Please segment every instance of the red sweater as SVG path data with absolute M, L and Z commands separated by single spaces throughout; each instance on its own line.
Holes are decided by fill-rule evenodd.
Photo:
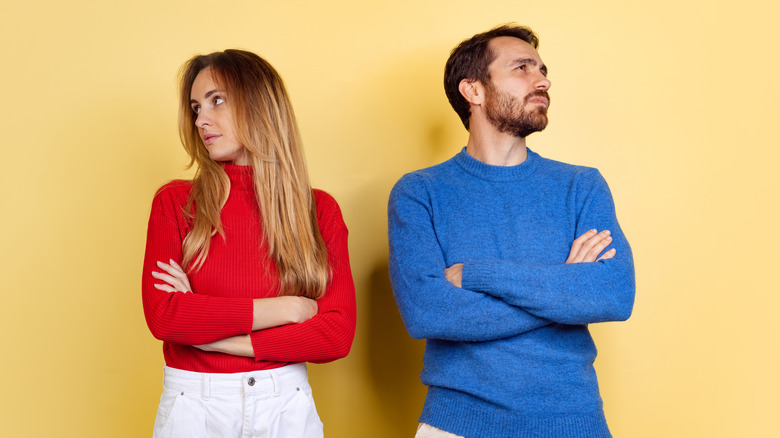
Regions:
M 251 167 L 226 164 L 225 169 L 231 181 L 231 190 L 226 204 L 221 211 L 224 239 L 219 235 L 213 237 L 208 255 L 201 269 L 188 277 L 194 293 L 170 293 L 158 290 L 153 285 L 161 282 L 150 275 L 152 271 L 160 271 L 155 262 L 172 260 L 182 264 L 182 242 L 191 227 L 183 213 L 192 182 L 177 180 L 164 185 L 154 197 L 149 223 L 142 281 L 142 297 L 146 321 L 153 335 L 162 341 L 166 366 L 197 372 L 232 373 L 275 368 L 297 362 L 326 362 L 345 357 L 349 352 L 355 332 L 356 307 L 354 285 L 349 263 L 347 241 L 348 232 L 336 201 L 324 191 L 314 190 L 319 227 L 326 245 L 333 276 L 325 294 L 318 302 L 318 314 L 306 322 L 281 326 L 252 332 L 253 299 L 278 296 L 278 276 L 265 247 L 260 245 L 262 228 L 253 189 Z M 249 358 L 199 350 L 193 346 L 250 333 L 255 357 Z

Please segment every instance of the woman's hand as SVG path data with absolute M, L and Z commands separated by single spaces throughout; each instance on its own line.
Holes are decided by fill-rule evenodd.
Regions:
M 598 233 L 597 230 L 593 229 L 586 232 L 574 240 L 566 264 L 576 263 L 591 262 L 613 258 L 616 252 L 614 248 L 609 250 L 599 257 L 599 254 L 612 242 L 611 233 L 608 229 Z
M 292 311 L 291 316 L 292 323 L 301 323 L 308 320 L 318 313 L 318 307 L 317 301 L 309 298 L 293 296 L 294 297 L 279 297 L 282 298 L 289 298 L 291 302 L 289 305 Z
M 304 322 L 310 319 L 317 314 L 318 306 L 316 301 L 308 298 L 295 296 L 280 296 L 276 297 L 257 299 L 253 299 L 253 331 L 289 324 L 295 324 Z
M 156 265 L 166 273 L 156 272 L 154 271 L 151 273 L 153 277 L 166 283 L 163 284 L 154 284 L 155 288 L 168 292 L 179 292 L 192 293 L 192 291 L 188 278 L 182 267 L 170 258 L 170 264 L 168 264 L 158 261 Z
M 249 357 L 254 357 L 254 352 L 250 336 L 248 335 L 239 335 L 202 345 L 194 345 L 194 347 L 204 351 L 225 353 L 236 356 Z

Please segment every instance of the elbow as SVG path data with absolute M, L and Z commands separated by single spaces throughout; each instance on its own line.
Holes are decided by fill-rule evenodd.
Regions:
M 434 328 L 432 318 L 427 317 L 420 312 L 416 312 L 413 314 L 406 314 L 402 313 L 402 319 L 405 327 L 411 338 L 420 340 L 423 339 L 436 338 L 435 334 L 437 331 L 435 326 Z
M 442 308 L 439 304 L 418 302 L 405 305 L 399 304 L 399 309 L 403 323 L 407 332 L 411 338 L 419 340 L 426 339 L 449 339 L 458 332 L 460 323 L 444 315 Z
M 628 320 L 632 314 L 633 310 L 633 305 L 628 305 L 626 306 L 622 306 L 616 309 L 614 316 L 613 321 L 617 321 L 620 322 Z
M 352 337 L 340 341 L 333 344 L 332 349 L 334 357 L 333 360 L 346 358 L 351 350 L 352 342 Z
M 344 358 L 350 353 L 353 342 L 355 331 L 354 323 L 351 327 L 346 328 L 330 338 L 327 350 L 329 351 L 330 360 L 334 360 Z
M 348 337 L 330 339 L 330 341 L 326 348 L 325 348 L 321 357 L 317 359 L 308 359 L 309 362 L 320 364 L 327 363 L 347 357 L 351 349 L 353 338 L 353 336 L 346 336 Z
M 613 321 L 625 321 L 629 319 L 633 312 L 635 292 L 633 285 L 631 287 L 627 287 L 625 292 L 616 300 L 613 306 Z
M 405 324 L 408 334 L 414 339 L 426 339 L 430 337 L 430 329 L 422 324 L 416 323 L 407 323 Z
M 173 334 L 169 328 L 164 324 L 159 321 L 152 318 L 147 317 L 147 325 L 152 335 L 158 340 L 166 342 L 175 342 L 172 338 Z
M 606 321 L 625 321 L 629 319 L 633 312 L 635 296 L 635 284 L 633 270 L 619 277 L 614 283 L 609 295 L 610 299 L 605 303 L 606 313 Z
M 169 336 L 170 334 L 165 331 L 158 328 L 153 328 L 150 324 L 149 328 L 151 333 L 155 339 L 165 342 L 170 342 L 170 338 Z
M 147 325 L 151 333 L 156 339 L 160 340 L 165 341 L 165 334 L 166 334 L 160 319 L 156 317 L 150 309 L 145 308 L 145 317 Z
M 152 335 L 157 339 L 164 342 L 183 343 L 181 339 L 178 339 L 177 335 L 181 331 L 177 331 L 175 326 L 170 319 L 166 317 L 165 311 L 159 307 L 150 307 L 145 309 L 145 317 L 147 325 Z
M 148 327 L 154 338 L 162 341 L 173 342 L 171 338 L 174 334 L 173 328 L 167 313 L 167 309 L 173 294 L 167 294 L 163 295 L 144 295 L 143 306 L 145 319 Z M 158 298 L 153 300 L 152 298 Z
M 626 274 L 622 282 L 622 293 L 618 294 L 619 299 L 616 306 L 617 310 L 616 321 L 627 321 L 632 314 L 635 300 L 636 289 L 635 276 L 633 266 Z
M 348 317 L 342 320 L 341 324 L 336 325 L 330 332 L 329 336 L 326 337 L 327 346 L 325 347 L 326 355 L 324 362 L 327 362 L 347 357 L 350 352 L 353 342 L 356 329 L 356 322 L 354 313 L 350 313 Z
M 633 291 L 631 295 L 621 307 L 619 313 L 618 317 L 618 321 L 624 321 L 629 319 L 633 312 L 634 302 L 634 296 Z

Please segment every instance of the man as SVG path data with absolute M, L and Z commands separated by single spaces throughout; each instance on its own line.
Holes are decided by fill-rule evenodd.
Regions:
M 416 437 L 611 437 L 604 415 L 593 363 L 597 354 L 587 324 L 628 319 L 634 299 L 634 274 L 631 250 L 617 222 L 609 187 L 596 169 L 570 165 L 543 158 L 526 147 L 527 135 L 546 128 L 549 102 L 547 70 L 537 51 L 538 39 L 530 29 L 508 24 L 470 38 L 454 49 L 445 67 L 445 89 L 450 102 L 470 133 L 466 147 L 452 159 L 433 167 L 406 174 L 393 188 L 389 203 L 390 276 L 401 315 L 412 338 L 427 338 L 421 381 L 429 387 Z

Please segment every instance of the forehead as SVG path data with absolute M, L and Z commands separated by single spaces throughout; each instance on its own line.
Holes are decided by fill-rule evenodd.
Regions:
M 540 56 L 536 49 L 528 43 L 518 38 L 506 36 L 494 38 L 488 42 L 488 46 L 495 58 L 490 65 L 489 68 L 495 65 L 505 65 L 519 59 L 532 59 L 541 65 L 542 63 Z
M 191 89 L 191 97 L 196 97 L 196 94 L 202 94 L 206 92 L 210 91 L 216 88 L 216 80 L 215 75 L 213 71 L 210 67 L 206 67 L 199 72 L 196 76 L 193 82 Z

